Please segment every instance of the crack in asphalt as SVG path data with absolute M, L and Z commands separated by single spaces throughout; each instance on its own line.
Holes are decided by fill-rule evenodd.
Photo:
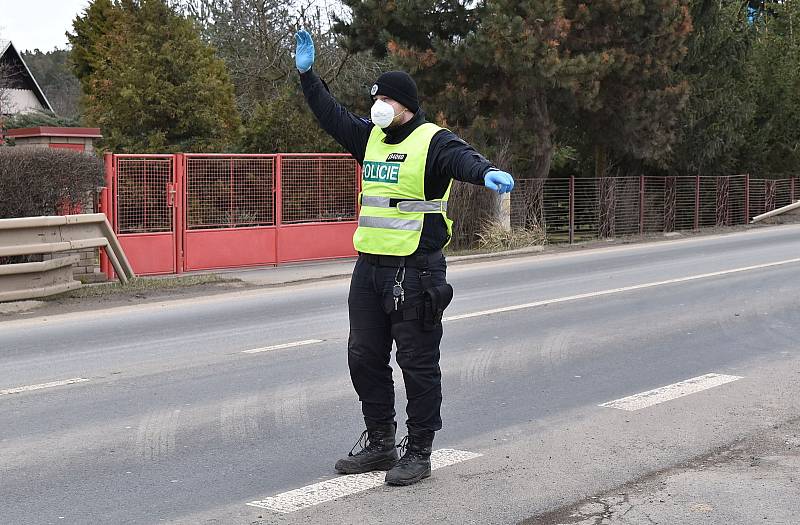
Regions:
M 779 424 L 774 424 L 755 434 L 734 441 L 727 445 L 678 465 L 653 472 L 603 493 L 522 521 L 519 525 L 604 525 L 608 524 L 629 525 L 675 523 L 679 521 L 665 522 L 656 520 L 648 506 L 672 502 L 675 512 L 701 513 L 709 519 L 715 510 L 713 499 L 708 501 L 686 500 L 687 493 L 676 492 L 669 480 L 688 474 L 698 474 L 707 471 L 719 474 L 737 475 L 738 469 L 773 469 L 766 472 L 781 472 L 785 467 L 761 459 L 775 456 L 796 457 L 800 451 L 800 440 L 797 436 L 800 419 L 796 417 Z M 796 482 L 792 472 L 788 471 L 785 480 L 789 483 Z M 762 520 L 761 512 L 771 509 L 754 509 Z M 766 479 L 766 475 L 754 479 Z M 695 503 L 685 508 L 691 502 Z

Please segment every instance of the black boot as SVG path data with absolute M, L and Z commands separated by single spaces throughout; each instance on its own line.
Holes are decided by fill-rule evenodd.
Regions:
M 390 470 L 398 460 L 398 455 L 395 445 L 395 439 L 396 423 L 377 425 L 369 424 L 346 458 L 341 459 L 334 464 L 336 471 L 343 474 L 356 474 L 379 470 Z M 353 453 L 360 444 L 362 450 Z
M 430 459 L 434 434 L 431 430 L 427 432 L 411 432 L 401 443 L 400 447 L 405 448 L 405 452 L 394 467 L 387 472 L 385 480 L 387 484 L 404 486 L 413 484 L 431 475 L 431 464 Z

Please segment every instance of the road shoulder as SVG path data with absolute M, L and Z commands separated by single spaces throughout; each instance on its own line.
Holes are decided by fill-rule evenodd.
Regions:
M 685 525 L 722 525 L 752 523 L 767 523 L 771 525 L 788 525 L 796 523 L 800 510 L 800 417 L 757 433 L 685 464 L 662 471 L 546 515 L 529 518 L 521 525 L 567 525 L 660 524 L 679 523 Z

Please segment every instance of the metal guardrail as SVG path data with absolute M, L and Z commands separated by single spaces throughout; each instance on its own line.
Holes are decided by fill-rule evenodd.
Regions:
M 53 216 L 0 219 L 0 256 L 13 256 L 54 253 L 87 248 L 103 248 L 123 285 L 135 276 L 130 264 L 104 214 L 84 214 L 80 215 Z M 40 263 L 9 264 L 0 266 L 0 300 L 13 300 L 4 297 L 24 298 L 40 297 L 67 290 L 80 285 L 71 284 L 71 266 L 76 261 L 70 257 Z M 69 272 L 69 283 L 65 284 L 63 274 Z M 33 295 L 25 296 L 23 289 Z
M 39 298 L 57 294 L 79 288 L 82 283 L 73 279 L 72 265 L 79 261 L 80 256 L 74 255 L 40 262 L 0 265 L 0 302 Z

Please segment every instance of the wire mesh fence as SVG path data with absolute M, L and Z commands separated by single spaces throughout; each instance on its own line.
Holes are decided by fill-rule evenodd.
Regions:
M 117 229 L 120 234 L 172 232 L 175 199 L 185 199 L 185 229 L 190 230 L 250 228 L 311 223 L 354 222 L 358 214 L 359 169 L 355 160 L 346 154 L 314 155 L 185 155 L 185 173 L 179 174 L 175 169 L 176 157 L 171 155 L 116 156 Z M 511 195 L 511 229 L 542 229 L 549 243 L 571 242 L 599 238 L 747 224 L 752 217 L 790 204 L 798 199 L 796 179 L 758 179 L 743 175 L 723 177 L 629 177 L 521 179 Z M 184 180 L 185 195 L 174 196 L 176 179 Z
M 727 199 L 727 212 L 726 217 L 727 221 L 725 225 L 745 224 L 749 221 L 748 212 L 746 208 L 748 204 L 748 178 L 743 175 L 738 176 L 729 177 Z
M 780 180 L 761 180 L 753 181 L 751 188 L 751 207 L 754 215 L 765 213 L 792 203 L 796 197 L 793 197 L 794 189 L 794 179 L 784 179 Z
M 173 181 L 173 156 L 160 158 L 154 157 L 127 158 L 123 157 L 117 158 L 117 215 L 118 233 L 147 233 L 168 232 L 173 230 L 173 216 L 170 204 L 170 186 Z
M 796 178 L 773 180 L 751 178 L 745 175 L 723 177 L 612 177 L 596 179 L 520 179 L 511 195 L 511 227 L 515 228 L 542 227 L 549 243 L 568 242 L 609 237 L 747 224 L 752 217 L 797 201 Z
M 643 178 L 641 182 L 642 199 L 639 200 L 643 204 L 640 216 L 641 231 L 664 231 L 665 224 L 666 194 L 666 178 Z
M 281 163 L 282 220 L 285 225 L 314 222 L 330 222 L 353 221 L 357 220 L 357 211 L 358 179 L 359 173 L 356 161 L 348 156 L 317 157 L 297 156 L 282 156 Z
M 263 226 L 271 226 L 275 224 L 275 169 L 276 161 L 274 157 L 243 157 L 239 156 L 223 157 L 196 157 L 188 156 L 186 162 L 186 228 L 192 230 L 198 229 L 237 228 Z

